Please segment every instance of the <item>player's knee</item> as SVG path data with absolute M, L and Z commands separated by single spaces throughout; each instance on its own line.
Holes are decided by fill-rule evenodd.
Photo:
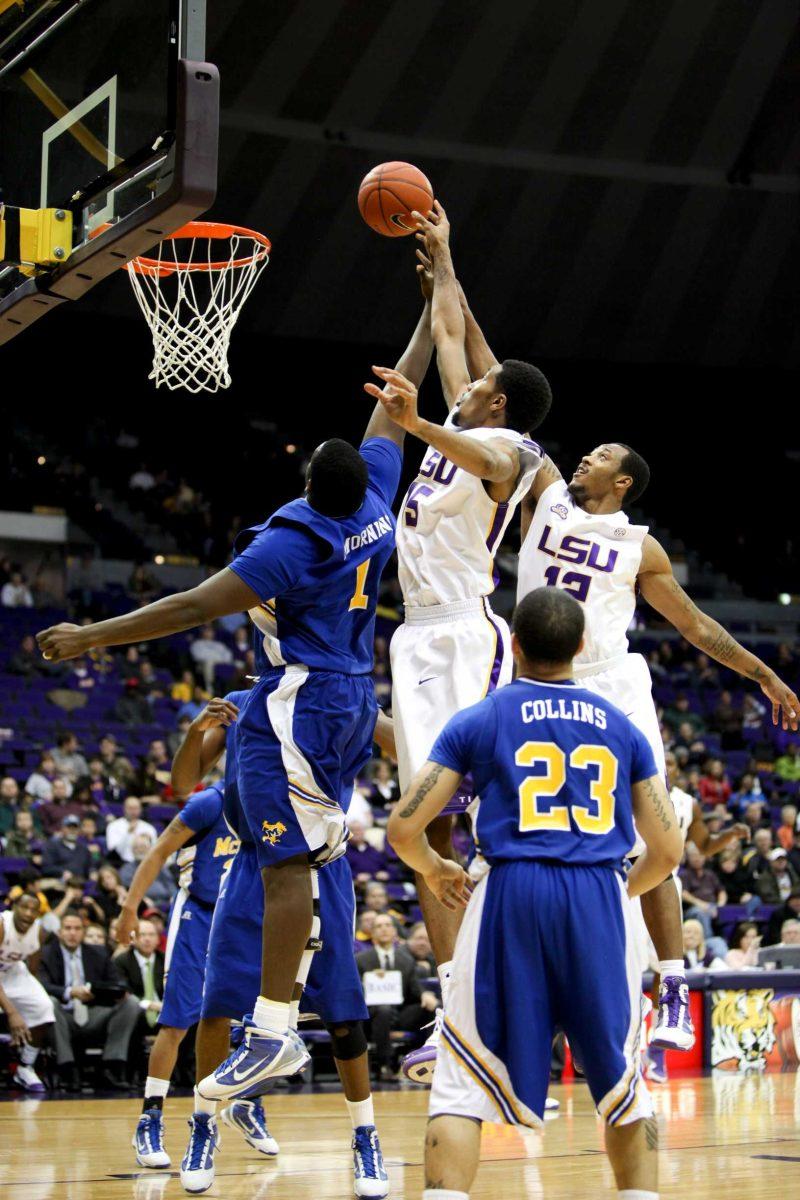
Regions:
M 456 858 L 452 843 L 453 818 L 449 815 L 436 817 L 427 828 L 426 833 L 429 842 L 434 851 L 442 857 L 450 859 Z
M 325 1024 L 331 1039 L 333 1057 L 341 1061 L 353 1060 L 362 1056 L 367 1051 L 368 1045 L 362 1021 L 334 1024 Z

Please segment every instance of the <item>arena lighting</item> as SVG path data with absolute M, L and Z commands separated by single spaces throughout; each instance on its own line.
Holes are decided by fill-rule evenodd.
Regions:
M 37 464 L 41 466 L 46 464 L 46 458 L 44 455 L 40 455 L 37 459 Z
M 790 594 L 785 592 L 781 592 L 783 593 L 779 593 L 777 598 L 779 603 L 783 605 L 790 605 L 792 601 L 792 598 Z
M 163 555 L 157 554 L 154 558 L 154 563 L 158 565 L 164 565 L 165 560 Z
M 291 454 L 296 453 L 297 447 L 293 444 L 286 444 L 285 449 L 286 453 Z

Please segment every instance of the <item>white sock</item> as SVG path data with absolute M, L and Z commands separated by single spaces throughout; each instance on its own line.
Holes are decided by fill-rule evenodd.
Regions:
M 152 1077 L 148 1075 L 146 1079 L 144 1095 L 145 1099 L 153 1097 L 166 1097 L 168 1093 L 170 1084 L 169 1080 L 156 1077 Z
M 253 1021 L 258 1028 L 265 1029 L 282 1034 L 288 1032 L 290 1024 L 290 1003 L 274 1002 L 264 997 L 259 995 L 253 1010 Z
M 195 1087 L 194 1092 L 194 1113 L 203 1113 L 212 1117 L 216 1116 L 217 1100 L 208 1100 L 201 1096 Z
M 446 1189 L 425 1189 L 423 1192 L 423 1200 L 469 1200 L 469 1193 Z
M 437 971 L 440 981 L 442 1005 L 446 1009 L 449 991 L 452 966 L 452 960 L 438 966 Z
M 299 1023 L 299 1014 L 300 1000 L 292 1000 L 289 1005 L 289 1029 L 296 1031 Z
M 674 960 L 663 960 L 659 961 L 659 973 L 662 980 L 667 977 L 677 977 L 685 980 L 685 968 L 683 959 L 678 959 Z
M 28 1044 L 24 1044 L 21 1049 L 19 1055 L 21 1064 L 32 1068 L 35 1063 L 39 1053 L 39 1048 Z
M 352 1123 L 353 1130 L 363 1126 L 375 1126 L 373 1100 L 371 1095 L 365 1100 L 356 1102 L 345 1100 Z
M 658 1200 L 659 1193 L 645 1190 L 635 1189 L 621 1190 L 617 1193 L 619 1200 Z

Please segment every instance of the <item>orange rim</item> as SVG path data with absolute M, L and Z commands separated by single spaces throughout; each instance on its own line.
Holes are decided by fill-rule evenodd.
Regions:
M 138 274 L 166 276 L 181 271 L 203 271 L 207 272 L 241 268 L 263 259 L 271 252 L 271 242 L 265 235 L 243 226 L 209 221 L 191 221 L 172 233 L 165 236 L 163 240 L 192 239 L 225 240 L 237 235 L 249 237 L 259 245 L 255 253 L 241 258 L 209 262 L 171 262 L 140 256 L 125 264 L 123 268 L 132 267 Z M 92 236 L 97 236 L 113 226 L 109 223 L 104 223 L 92 232 Z

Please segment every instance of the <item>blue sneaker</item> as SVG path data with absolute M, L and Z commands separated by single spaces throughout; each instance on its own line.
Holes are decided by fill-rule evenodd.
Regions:
M 658 1019 L 651 1037 L 651 1047 L 684 1051 L 691 1049 L 695 1041 L 695 1034 L 689 1010 L 689 990 L 685 980 L 679 977 L 667 977 L 662 980 L 659 993 Z
M 668 1074 L 665 1059 L 666 1052 L 663 1048 L 650 1044 L 644 1054 L 644 1074 L 647 1079 L 656 1083 L 664 1083 L 668 1081 Z
M 214 1152 L 219 1144 L 216 1121 L 214 1117 L 204 1113 L 194 1113 L 189 1120 L 190 1138 L 186 1153 L 181 1163 L 180 1178 L 184 1190 L 191 1193 L 201 1193 L 207 1191 L 213 1184 L 215 1175 Z
M 171 1166 L 170 1159 L 164 1148 L 164 1138 L 163 1115 L 160 1109 L 153 1108 L 144 1111 L 140 1117 L 132 1142 L 138 1165 L 155 1170 Z
M 270 1078 L 293 1075 L 303 1069 L 311 1059 L 304 1044 L 295 1031 L 290 1030 L 282 1034 L 257 1027 L 252 1020 L 245 1018 L 242 1044 L 213 1072 L 197 1084 L 197 1092 L 203 1099 L 218 1100 L 257 1096 L 264 1091 L 263 1082 Z
M 276 1140 L 271 1136 L 267 1127 L 265 1112 L 260 1100 L 239 1100 L 221 1111 L 222 1120 L 228 1125 L 239 1130 L 249 1145 L 262 1154 L 273 1157 L 279 1153 L 279 1146 Z
M 360 1126 L 354 1132 L 351 1147 L 353 1152 L 354 1174 L 354 1192 L 356 1197 L 366 1197 L 379 1200 L 389 1195 L 389 1185 L 388 1176 L 384 1167 L 383 1158 L 377 1131 L 374 1126 Z

